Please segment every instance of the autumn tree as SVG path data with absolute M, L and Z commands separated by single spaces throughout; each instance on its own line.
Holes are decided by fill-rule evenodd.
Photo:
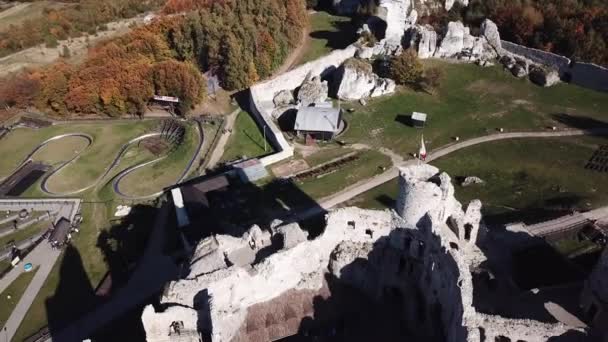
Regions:
M 37 73 L 30 73 L 28 70 L 6 79 L 4 82 L 0 82 L 0 107 L 8 106 L 11 107 L 15 106 L 20 107 L 24 107 L 30 105 L 33 101 L 36 95 L 40 90 L 40 75 Z
M 203 76 L 193 64 L 185 62 L 180 62 L 171 60 L 156 64 L 153 68 L 153 78 L 155 93 L 161 95 L 178 97 L 180 99 L 179 108 L 180 113 L 185 114 L 195 105 L 202 101 L 206 92 L 206 82 Z
M 405 85 L 417 85 L 422 80 L 423 72 L 423 68 L 416 51 L 412 49 L 407 49 L 401 54 L 392 59 L 390 65 L 390 70 L 391 78 L 395 80 L 398 84 Z

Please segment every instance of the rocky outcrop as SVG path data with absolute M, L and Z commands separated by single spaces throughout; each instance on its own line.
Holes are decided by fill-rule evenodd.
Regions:
M 464 6 L 468 6 L 469 2 L 469 0 L 445 0 L 445 7 L 446 11 L 447 11 L 451 10 L 455 3 L 459 3 Z
M 306 78 L 303 83 L 300 87 L 298 91 L 298 103 L 303 106 L 309 106 L 313 104 L 325 102 L 327 100 L 329 88 L 327 81 L 322 81 L 319 76 L 314 76 L 314 77 L 309 74 Z
M 512 55 L 504 55 L 500 60 L 501 64 L 515 76 L 515 77 L 522 78 L 528 75 L 529 71 L 529 63 L 526 59 L 510 56 Z
M 485 19 L 481 26 L 481 33 L 488 43 L 488 44 L 494 48 L 496 52 L 500 54 L 502 48 L 502 44 L 499 31 L 497 25 L 492 21 L 488 19 Z
M 530 66 L 529 79 L 534 83 L 541 86 L 545 87 L 549 87 L 554 85 L 560 82 L 560 79 L 558 71 L 550 68 L 537 66 Z
M 282 107 L 287 106 L 293 104 L 294 100 L 294 98 L 293 93 L 289 90 L 282 90 L 276 94 L 273 100 L 274 105 L 277 107 Z
M 417 50 L 419 58 L 423 59 L 433 57 L 437 48 L 437 41 L 438 39 L 437 34 L 432 26 L 428 25 L 416 25 L 408 30 L 406 34 L 406 41 L 409 42 L 405 45 L 413 48 Z
M 376 97 L 392 93 L 396 90 L 396 85 L 394 81 L 389 79 L 381 78 L 377 75 L 373 73 L 372 66 L 368 63 L 364 61 L 356 59 L 351 59 L 344 63 L 337 72 L 335 77 L 336 87 L 336 96 L 342 100 L 354 101 L 364 99 L 370 97 Z
M 497 57 L 495 49 L 489 44 L 484 36 L 478 37 L 470 35 L 470 28 L 466 27 L 460 22 L 450 22 L 447 27 L 447 31 L 433 57 L 440 58 L 459 59 L 474 62 L 491 60 Z

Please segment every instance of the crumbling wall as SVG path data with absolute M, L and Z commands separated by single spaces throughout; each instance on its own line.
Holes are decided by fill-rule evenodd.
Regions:
M 296 234 L 287 247 L 252 265 L 237 264 L 208 273 L 200 274 L 170 283 L 161 301 L 169 310 L 157 313 L 149 306 L 142 317 L 149 341 L 163 341 L 167 339 L 163 332 L 173 315 L 183 321 L 184 329 L 191 332 L 195 323 L 200 332 L 208 332 L 214 341 L 230 341 L 246 333 L 251 307 L 265 313 L 264 305 L 280 302 L 283 295 L 291 291 L 319 291 L 324 285 L 325 276 L 329 273 L 341 282 L 359 289 L 373 299 L 392 298 L 394 293 L 402 305 L 403 320 L 422 335 L 430 339 L 452 342 L 469 341 L 473 342 L 490 341 L 502 336 L 512 340 L 543 341 L 566 332 L 570 329 L 562 324 L 549 324 L 528 320 L 517 320 L 479 313 L 473 307 L 473 282 L 471 272 L 483 262 L 483 254 L 474 242 L 479 229 L 481 203 L 473 200 L 465 212 L 454 196 L 454 190 L 448 175 L 427 164 L 401 169 L 399 211 L 403 217 L 392 211 L 379 211 L 345 208 L 333 211 L 326 216 L 327 225 L 323 234 L 310 242 L 297 231 L 298 227 L 289 225 L 282 229 L 273 222 L 272 229 L 275 233 Z M 241 239 L 216 237 L 218 246 L 223 246 L 227 253 L 253 245 L 266 246 L 268 237 L 253 229 Z M 272 337 L 295 332 L 294 317 L 289 317 L 289 322 L 281 326 L 282 334 L 273 330 Z M 197 255 L 208 256 L 208 247 L 197 248 Z M 464 224 L 473 226 L 466 234 L 462 232 Z M 268 329 L 260 329 L 260 333 L 268 334 Z M 448 222 L 455 222 L 455 227 L 449 227 Z
M 603 67 L 592 63 L 573 63 L 569 58 L 556 54 L 532 48 L 502 40 L 502 48 L 506 51 L 512 54 L 523 57 L 535 63 L 551 67 L 559 71 L 560 77 L 570 83 L 594 90 L 608 92 L 608 68 Z

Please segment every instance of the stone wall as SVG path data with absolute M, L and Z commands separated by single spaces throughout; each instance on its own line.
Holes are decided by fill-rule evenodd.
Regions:
M 570 83 L 575 84 L 580 86 L 605 92 L 608 92 L 608 68 L 603 67 L 592 63 L 580 63 L 576 62 L 567 72 L 571 75 Z
M 560 77 L 573 84 L 583 87 L 600 91 L 608 92 L 608 68 L 603 67 L 595 64 L 587 63 L 573 63 L 569 58 L 552 53 L 516 44 L 502 40 L 502 47 L 506 52 L 523 57 L 535 63 L 551 67 L 559 71 Z

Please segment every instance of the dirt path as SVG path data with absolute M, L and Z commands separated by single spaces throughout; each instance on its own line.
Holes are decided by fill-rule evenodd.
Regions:
M 208 169 L 212 169 L 217 165 L 224 153 L 226 145 L 232 133 L 235 122 L 237 117 L 241 111 L 240 107 L 226 117 L 226 124 L 222 133 L 222 135 L 219 139 L 217 144 L 212 153 L 209 159 L 207 166 Z
M 416 164 L 419 160 L 408 160 L 379 175 L 363 180 L 345 188 L 343 190 L 319 200 L 319 206 L 302 212 L 297 215 L 298 219 L 306 218 L 317 215 L 323 210 L 328 210 L 374 188 L 383 184 L 399 176 L 399 167 L 411 166 Z M 484 143 L 502 140 L 528 138 L 549 138 L 566 137 L 590 135 L 608 135 L 608 130 L 602 129 L 594 130 L 572 130 L 552 132 L 525 132 L 503 133 L 496 134 L 480 137 L 441 147 L 431 152 L 427 158 L 427 163 L 468 147 Z M 608 209 L 605 209 L 606 213 L 608 216 Z M 604 214 L 603 210 L 600 214 Z

